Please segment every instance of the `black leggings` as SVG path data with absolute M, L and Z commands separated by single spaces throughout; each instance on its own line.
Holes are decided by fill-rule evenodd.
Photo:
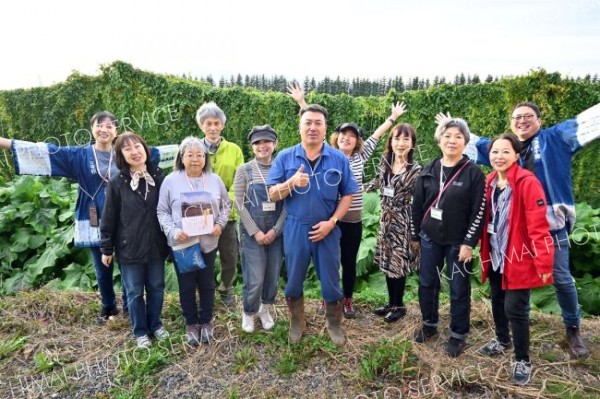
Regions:
M 517 361 L 524 360 L 529 362 L 529 343 L 530 339 L 529 328 L 529 305 L 531 289 L 502 290 L 502 274 L 490 269 L 489 278 L 491 288 L 492 310 L 494 320 L 497 339 L 503 344 L 511 342 L 511 338 L 509 332 L 509 324 L 511 329 L 514 348 L 514 354 Z
M 353 223 L 343 222 L 337 222 L 341 232 L 340 244 L 341 252 L 342 278 L 343 292 L 345 298 L 352 298 L 354 288 L 356 279 L 356 259 L 362 236 L 362 222 Z
M 406 281 L 406 277 L 394 278 L 386 277 L 386 281 L 388 290 L 389 298 L 389 304 L 392 306 L 399 307 L 403 306 L 403 297 L 405 289 Z

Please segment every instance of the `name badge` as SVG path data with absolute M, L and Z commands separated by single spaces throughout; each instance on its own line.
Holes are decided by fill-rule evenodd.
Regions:
M 434 219 L 442 221 L 442 218 L 443 210 L 435 207 L 431 209 L 431 217 Z
M 266 201 L 262 203 L 262 208 L 263 212 L 268 212 L 275 211 L 276 209 L 276 204 L 277 203 L 273 202 Z
M 495 230 L 494 229 L 494 225 L 493 223 L 489 223 L 488 225 L 487 232 L 490 234 L 496 234 Z
M 384 187 L 383 190 L 383 195 L 389 197 L 394 197 L 394 188 L 392 187 Z
M 92 203 L 89 207 L 89 219 L 90 227 L 99 227 L 99 221 L 98 216 L 97 209 L 96 205 Z

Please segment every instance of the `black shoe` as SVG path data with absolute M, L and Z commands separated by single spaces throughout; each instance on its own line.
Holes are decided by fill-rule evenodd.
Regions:
M 391 308 L 389 312 L 385 315 L 384 320 L 386 322 L 390 323 L 395 322 L 406 315 L 407 313 L 406 308 L 402 306 L 400 307 L 395 307 Z
M 356 312 L 354 308 L 352 298 L 344 298 L 343 303 L 342 310 L 343 314 L 346 319 L 352 319 L 356 318 Z
M 458 357 L 463 351 L 466 345 L 466 344 L 465 340 L 458 339 L 453 337 L 450 337 L 448 342 L 446 346 L 446 353 L 451 357 Z
M 511 350 L 513 346 L 510 341 L 506 343 L 501 343 L 498 339 L 494 338 L 491 342 L 488 343 L 479 349 L 479 353 L 485 355 L 490 356 L 494 356 L 505 355 L 507 350 Z
M 230 307 L 228 306 L 233 306 L 236 304 L 236 300 L 234 295 L 232 294 L 227 294 L 223 295 L 222 293 L 221 298 L 221 300 L 224 305 Z
M 374 309 L 373 312 L 375 315 L 382 316 L 386 316 L 391 309 L 392 307 L 389 303 Z
M 435 327 L 425 325 L 420 328 L 421 329 L 416 330 L 414 334 L 414 338 L 415 342 L 420 343 L 424 343 L 438 334 L 437 328 Z
M 98 324 L 101 324 L 107 321 L 113 316 L 118 316 L 119 312 L 115 305 L 114 307 L 102 307 L 100 314 L 97 318 L 96 320 Z
M 588 356 L 589 353 L 586 347 L 584 342 L 581 337 L 580 333 L 579 328 L 573 327 L 569 327 L 566 331 L 567 335 L 567 339 L 569 344 L 569 348 L 572 354 L 576 358 L 582 358 Z

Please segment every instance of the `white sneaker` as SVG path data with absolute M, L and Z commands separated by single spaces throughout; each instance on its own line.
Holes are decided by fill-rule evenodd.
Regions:
M 150 348 L 151 346 L 151 342 L 148 336 L 147 335 L 143 335 L 143 336 L 136 337 L 136 341 L 138 349 L 139 348 Z
M 274 321 L 269 311 L 269 305 L 263 304 L 261 304 L 259 310 L 257 314 L 258 315 L 262 325 L 263 329 L 268 330 L 272 329 L 274 326 Z
M 254 331 L 254 319 L 252 315 L 248 315 L 244 312 L 242 312 L 242 328 L 245 332 L 250 333 Z
M 200 325 L 201 330 L 200 337 L 202 343 L 208 343 L 212 340 L 215 340 L 214 333 L 214 328 L 211 321 L 207 323 L 203 324 Z
M 168 339 L 170 335 L 168 331 L 163 327 L 160 327 L 158 330 L 154 331 L 153 336 L 159 341 L 164 341 Z
M 521 360 L 514 363 L 513 368 L 511 382 L 518 385 L 524 385 L 528 384 L 531 378 L 532 371 L 532 367 L 531 362 L 526 362 L 525 360 Z

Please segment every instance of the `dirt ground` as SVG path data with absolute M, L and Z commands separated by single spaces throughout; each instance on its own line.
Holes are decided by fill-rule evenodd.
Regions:
M 103 324 L 96 323 L 95 317 L 99 309 L 98 298 L 94 293 L 62 292 L 39 290 L 0 299 L 0 398 L 357 398 L 600 398 L 600 318 L 587 319 L 583 321 L 582 334 L 591 351 L 590 358 L 575 360 L 568 355 L 561 318 L 534 312 L 531 317 L 531 355 L 534 371 L 531 383 L 525 387 L 510 385 L 511 357 L 489 358 L 478 354 L 477 350 L 494 336 L 490 305 L 484 301 L 473 302 L 471 322 L 472 327 L 466 352 L 454 360 L 443 353 L 447 335 L 449 305 L 442 305 L 440 311 L 442 317 L 439 337 L 425 344 L 415 344 L 411 336 L 420 323 L 418 304 L 410 303 L 407 316 L 396 323 L 388 324 L 371 313 L 371 305 L 357 304 L 358 318 L 342 322 L 347 336 L 347 345 L 338 349 L 328 340 L 324 317 L 316 314 L 317 301 L 307 301 L 308 334 L 300 344 L 291 346 L 287 343 L 287 310 L 282 300 L 275 306 L 276 328 L 266 333 L 259 326 L 253 334 L 245 334 L 240 327 L 240 297 L 235 308 L 217 304 L 215 324 L 216 341 L 195 348 L 188 345 L 182 339 L 184 328 L 176 295 L 167 295 L 163 312 L 163 322 L 172 335 L 170 340 L 153 346 L 150 351 L 135 349 L 128 320 L 121 317 Z

